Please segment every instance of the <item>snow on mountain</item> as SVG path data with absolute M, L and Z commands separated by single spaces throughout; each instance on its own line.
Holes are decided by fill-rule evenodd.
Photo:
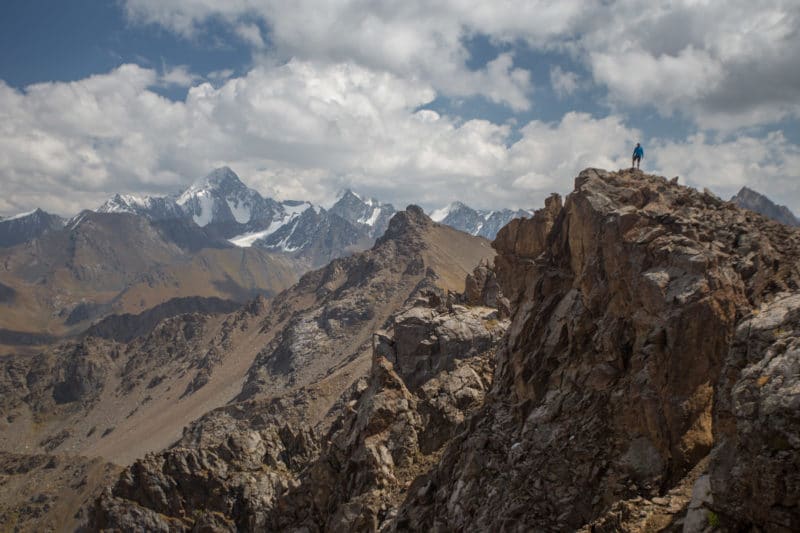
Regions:
M 9 221 L 22 219 L 30 216 L 34 214 L 37 210 L 38 209 L 35 209 L 30 211 L 11 216 L 2 220 L 7 221 L 5 222 Z
M 52 215 L 40 209 L 11 216 L 0 220 L 0 247 L 6 247 L 30 241 L 50 231 L 61 229 L 64 225 L 64 220 L 56 215 Z
M 95 211 L 102 213 L 128 213 L 143 216 L 151 220 L 163 220 L 175 218 L 180 218 L 184 216 L 183 210 L 177 205 L 173 199 L 166 197 L 160 197 L 142 196 L 130 194 L 117 194 L 108 200 Z
M 339 216 L 350 223 L 364 228 L 370 237 L 376 238 L 382 235 L 388 226 L 389 221 L 396 211 L 394 207 L 390 204 L 383 203 L 373 198 L 365 198 L 348 189 L 342 193 L 337 201 L 328 212 Z
M 455 203 L 433 211 L 430 214 L 430 218 L 434 221 L 440 223 L 450 214 L 451 209 L 454 204 L 458 204 L 456 201 Z
M 290 219 L 274 232 L 254 243 L 254 245 L 281 252 L 291 253 L 304 259 L 313 267 L 325 265 L 333 258 L 344 256 L 357 250 L 363 250 L 374 244 L 374 238 L 369 236 L 366 226 L 354 224 L 330 210 L 326 210 L 318 206 L 311 206 Z
M 255 243 L 265 238 L 279 230 L 282 227 L 293 222 L 299 215 L 308 209 L 314 207 L 308 202 L 285 201 L 280 204 L 281 208 L 273 221 L 266 229 L 244 233 L 228 240 L 238 247 L 251 247 Z
M 271 199 L 262 197 L 258 192 L 245 186 L 236 174 L 227 166 L 215 170 L 205 177 L 197 181 L 178 197 L 176 201 L 186 215 L 191 216 L 196 223 L 203 227 L 214 224 L 222 235 L 230 239 L 237 238 L 243 234 L 266 230 L 282 213 L 281 205 Z
M 154 197 L 129 194 L 116 194 L 96 211 L 108 213 L 132 213 L 167 224 L 173 219 L 182 219 L 182 223 L 194 223 L 204 229 L 209 238 L 226 241 L 238 247 L 259 247 L 303 257 L 315 266 L 321 266 L 332 258 L 369 246 L 386 231 L 389 221 L 396 212 L 392 205 L 357 193 L 348 189 L 341 193 L 332 207 L 328 210 L 304 201 L 278 201 L 263 197 L 256 191 L 246 186 L 231 168 L 221 167 L 196 181 L 177 197 Z M 499 229 L 515 217 L 530 216 L 531 212 L 504 210 L 489 211 L 473 209 L 459 201 L 431 213 L 431 219 L 471 234 L 493 239 Z
M 460 202 L 456 201 L 444 207 L 431 212 L 430 217 L 435 221 L 447 225 L 475 236 L 481 236 L 491 240 L 495 238 L 498 231 L 512 219 L 522 217 L 528 217 L 532 215 L 532 211 L 520 210 L 513 211 L 508 209 L 496 210 L 476 210 Z

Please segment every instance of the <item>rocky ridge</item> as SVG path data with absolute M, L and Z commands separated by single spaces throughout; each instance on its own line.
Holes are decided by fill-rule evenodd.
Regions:
M 554 195 L 532 217 L 513 221 L 497 234 L 494 267 L 484 261 L 464 280 L 464 264 L 476 264 L 482 255 L 457 240 L 471 238 L 433 223 L 415 206 L 395 216 L 373 249 L 308 274 L 273 302 L 258 300 L 234 316 L 171 320 L 126 348 L 90 338 L 33 373 L 11 360 L 2 374 L 33 393 L 15 400 L 18 407 L 33 397 L 68 410 L 102 402 L 111 382 L 159 395 L 179 386 L 183 401 L 217 388 L 218 374 L 238 359 L 240 390 L 192 423 L 174 445 L 133 462 L 90 508 L 90 529 L 205 530 L 365 531 L 542 530 L 620 531 L 793 530 L 799 529 L 800 427 L 798 423 L 800 232 L 704 193 L 637 171 L 608 172 L 589 168 L 576 178 L 575 191 L 564 200 Z M 171 361 L 194 369 L 177 381 L 152 381 L 153 371 Z M 107 379 L 122 362 L 129 377 L 118 383 Z M 62 434 L 51 434 L 40 446 L 62 447 Z M 183 331 L 185 346 L 173 346 L 165 340 Z
M 712 522 L 731 529 L 797 530 L 800 518 L 797 495 L 800 431 L 795 410 L 798 354 L 793 348 L 794 306 L 800 278 L 800 233 L 714 197 L 637 171 L 610 172 L 589 169 L 581 173 L 564 205 L 555 197 L 532 218 L 507 226 L 497 237 L 497 280 L 516 305 L 508 334 L 498 351 L 495 379 L 484 405 L 469 423 L 469 430 L 452 441 L 431 474 L 416 480 L 394 523 L 397 530 L 575 530 L 585 526 L 592 531 L 703 530 Z
M 69 453 L 105 458 L 121 465 L 135 463 L 136 459 L 181 441 L 187 448 L 230 447 L 229 427 L 240 425 L 247 444 L 252 429 L 274 444 L 277 456 L 285 457 L 279 446 L 295 446 L 282 428 L 294 435 L 303 434 L 303 424 L 322 435 L 340 413 L 343 393 L 370 371 L 373 333 L 421 290 L 462 290 L 469 269 L 495 255 L 488 242 L 431 222 L 419 208 L 412 207 L 394 216 L 386 237 L 370 251 L 333 261 L 326 268 L 308 273 L 295 285 L 272 300 L 259 298 L 233 313 L 221 315 L 190 314 L 164 319 L 147 334 L 125 343 L 89 336 L 26 356 L 17 354 L 0 360 L 0 397 L 5 418 L 0 425 L 0 449 L 52 454 Z M 148 468 L 194 459 L 172 447 L 172 459 L 155 458 Z M 225 466 L 231 473 L 243 463 L 234 456 L 239 447 L 220 454 L 236 464 Z M 207 475 L 198 474 L 194 482 L 210 481 Z M 269 421 L 270 404 L 279 418 Z M 195 428 L 180 437 L 183 426 Z M 246 489 L 256 495 L 260 486 Z
M 95 525 L 124 528 L 145 515 L 150 530 L 194 528 L 215 516 L 230 528 L 257 529 L 276 518 L 268 514 L 272 504 L 291 487 L 297 486 L 302 473 L 321 466 L 317 458 L 328 451 L 322 436 L 335 433 L 342 422 L 336 422 L 368 388 L 369 376 L 376 371 L 373 359 L 373 333 L 385 324 L 411 324 L 412 318 L 396 320 L 397 308 L 434 305 L 442 313 L 449 313 L 442 298 L 450 279 L 465 279 L 468 269 L 453 277 L 435 265 L 476 264 L 490 252 L 485 242 L 431 222 L 419 208 L 411 207 L 394 216 L 385 235 L 371 251 L 335 261 L 324 269 L 305 275 L 296 286 L 260 312 L 261 349 L 255 357 L 238 396 L 229 405 L 213 411 L 191 425 L 177 445 L 165 452 L 137 461 L 97 505 Z M 472 316 L 470 329 L 454 316 L 426 330 L 424 324 L 408 331 L 427 332 L 426 346 L 437 338 L 436 331 L 448 332 L 442 350 L 461 349 L 463 357 L 476 357 L 501 336 L 502 323 L 492 317 L 494 310 L 465 311 L 460 314 Z M 430 405 L 437 406 L 439 419 L 457 424 L 472 395 L 464 386 L 451 391 L 432 389 Z M 487 386 L 470 372 L 442 359 L 441 368 L 483 390 Z M 449 393 L 460 399 L 460 405 L 447 410 L 445 398 Z M 191 491 L 207 494 L 211 485 L 214 495 L 201 502 Z M 167 494 L 167 500 L 154 501 L 148 494 Z M 265 459 L 265 451 L 276 460 Z
M 65 221 L 60 217 L 47 213 L 40 209 L 7 218 L 0 218 L 0 248 L 14 246 L 31 240 L 52 231 L 56 231 L 62 228 Z
M 444 446 L 462 427 L 469 414 L 479 406 L 491 381 L 490 354 L 508 325 L 492 307 L 463 307 L 453 295 L 426 284 L 390 322 L 388 330 L 377 333 L 372 342 L 371 369 L 347 388 L 317 425 L 309 424 L 308 398 L 318 395 L 327 377 L 270 400 L 246 400 L 211 413 L 185 430 L 182 440 L 164 453 L 148 455 L 125 471 L 113 488 L 108 489 L 93 509 L 92 528 L 127 528 L 144 526 L 152 531 L 180 531 L 209 526 L 223 531 L 308 528 L 335 531 L 375 529 L 392 515 L 388 512 L 399 504 L 412 480 L 431 466 Z

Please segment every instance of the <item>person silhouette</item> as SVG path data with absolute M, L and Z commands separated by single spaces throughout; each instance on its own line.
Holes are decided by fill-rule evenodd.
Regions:
M 644 155 L 644 151 L 640 144 L 641 143 L 637 143 L 635 148 L 633 152 L 632 161 L 632 170 L 634 167 L 638 169 L 640 167 L 640 163 Z

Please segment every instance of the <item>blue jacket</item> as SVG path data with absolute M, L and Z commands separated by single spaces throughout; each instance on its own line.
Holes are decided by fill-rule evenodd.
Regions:
M 633 155 L 635 157 L 643 158 L 644 152 L 643 148 L 641 146 L 637 146 L 634 150 Z

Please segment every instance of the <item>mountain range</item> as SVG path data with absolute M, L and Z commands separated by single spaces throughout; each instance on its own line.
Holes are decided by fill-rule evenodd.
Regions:
M 431 218 L 435 221 L 458 229 L 472 235 L 481 236 L 491 240 L 495 238 L 499 230 L 514 218 L 532 217 L 533 211 L 521 210 L 514 211 L 509 209 L 495 210 L 476 210 L 460 202 L 456 201 L 441 209 L 436 210 L 431 213 Z
M 154 197 L 129 194 L 116 194 L 95 210 L 99 213 L 121 214 L 125 213 L 144 217 L 153 222 L 189 220 L 205 230 L 211 241 L 223 239 L 238 247 L 258 247 L 306 259 L 310 267 L 322 266 L 334 257 L 368 248 L 375 239 L 382 235 L 396 210 L 392 205 L 373 198 L 364 197 L 348 189 L 340 193 L 329 210 L 306 201 L 292 200 L 279 201 L 269 198 L 246 186 L 229 167 L 221 167 L 195 182 L 184 191 L 173 196 Z M 455 203 L 431 213 L 434 220 L 471 234 L 492 239 L 500 228 L 514 217 L 531 215 L 529 211 L 507 209 L 495 211 L 475 210 L 460 202 Z M 29 241 L 64 225 L 68 221 L 38 210 L 0 220 L 0 247 L 7 247 Z
M 396 211 L 392 205 L 344 189 L 329 209 L 308 202 L 271 199 L 246 186 L 232 170 L 224 166 L 199 179 L 178 195 L 158 197 L 116 194 L 94 211 L 86 210 L 67 220 L 38 210 L 0 220 L 0 305 L 15 311 L 0 314 L 0 352 L 26 349 L 81 332 L 109 316 L 113 324 L 153 324 L 153 317 L 163 318 L 191 311 L 225 310 L 258 294 L 270 296 L 288 287 L 303 273 L 328 264 L 331 260 L 368 249 L 384 233 Z M 482 215 L 459 203 L 445 223 L 474 235 L 491 236 L 487 225 L 473 222 Z M 497 214 L 489 217 L 498 228 Z M 503 216 L 514 216 L 509 210 Z
M 492 243 L 434 221 L 415 205 L 394 214 L 372 246 L 307 272 L 275 297 L 259 296 L 238 307 L 220 299 L 179 299 L 143 312 L 104 319 L 82 335 L 0 358 L 0 522 L 14 530 L 118 531 L 648 531 L 795 531 L 799 530 L 800 421 L 797 407 L 800 355 L 800 231 L 714 196 L 641 171 L 587 169 L 577 176 L 572 194 L 550 196 L 541 210 L 505 224 Z M 126 269 L 113 255 L 105 262 L 101 255 L 140 245 L 144 253 L 130 273 L 198 239 L 213 239 L 221 253 L 270 253 L 256 246 L 240 247 L 187 217 L 183 231 L 165 230 L 162 222 L 135 215 L 85 212 L 59 229 L 11 250 L 26 250 L 55 238 L 73 242 L 75 251 L 41 265 L 41 256 L 16 257 L 34 279 L 62 278 L 112 288 Z M 188 268 L 175 275 L 149 278 L 160 291 L 183 279 Z M 0 300 L 18 300 L 20 288 L 5 285 Z M 381 218 L 374 205 L 350 216 Z

